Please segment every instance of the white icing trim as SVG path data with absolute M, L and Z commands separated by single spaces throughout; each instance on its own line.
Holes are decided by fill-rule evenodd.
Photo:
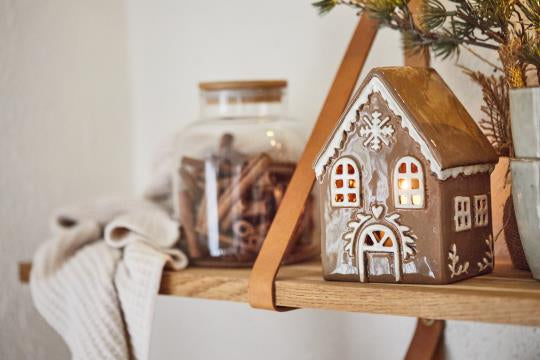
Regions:
M 441 175 L 439 178 L 441 180 L 446 180 L 449 178 L 454 178 L 462 174 L 467 176 L 479 173 L 492 172 L 495 166 L 496 165 L 490 164 L 479 164 L 475 165 L 472 165 L 456 167 L 448 169 L 442 170 Z
M 481 272 L 489 268 L 489 269 L 493 269 L 494 265 L 494 247 L 492 235 L 490 234 L 485 240 L 486 246 L 487 244 L 488 249 L 485 253 L 486 257 L 483 257 L 481 262 L 478 262 L 477 265 L 479 269 L 479 272 Z
M 450 278 L 453 278 L 468 273 L 469 263 L 468 261 L 460 264 L 459 262 L 460 258 L 457 252 L 457 247 L 455 243 L 453 243 L 450 248 L 448 258 L 451 262 L 448 264 L 451 274 Z
M 324 149 L 320 154 L 313 167 L 317 178 L 321 181 L 321 176 L 324 174 L 327 163 L 341 148 L 344 133 L 348 133 L 352 128 L 356 120 L 356 109 L 367 102 L 370 95 L 374 92 L 379 92 L 387 102 L 390 109 L 395 114 L 401 118 L 401 127 L 407 130 L 412 139 L 420 146 L 420 150 L 422 154 L 428 161 L 430 165 L 430 170 L 441 180 L 445 180 L 451 177 L 456 177 L 461 174 L 469 175 L 481 172 L 491 172 L 495 166 L 491 164 L 486 164 L 463 166 L 442 170 L 440 165 L 435 158 L 424 139 L 422 138 L 404 111 L 379 78 L 374 76 L 361 91 L 342 118 Z

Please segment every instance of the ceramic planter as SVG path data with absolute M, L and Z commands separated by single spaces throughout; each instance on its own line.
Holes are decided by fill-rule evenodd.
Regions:
M 514 207 L 513 198 L 511 194 L 507 199 L 504 205 L 503 216 L 503 222 L 504 226 L 503 228 L 505 240 L 512 264 L 514 267 L 521 270 L 530 271 L 518 230 L 517 220 Z
M 516 158 L 533 158 L 540 159 L 540 87 L 531 88 L 513 89 L 510 93 L 511 123 L 513 140 Z
M 513 181 L 512 189 L 514 204 L 519 232 L 524 251 L 530 268 L 535 279 L 540 280 L 540 159 L 516 159 L 512 161 L 511 166 Z
M 495 254 L 502 257 L 509 256 L 512 262 L 513 267 L 522 270 L 530 271 L 528 266 L 519 235 L 515 213 L 511 193 L 511 177 L 508 173 L 510 170 L 510 159 L 507 157 L 499 157 L 499 161 L 491 175 L 491 192 L 493 233 L 498 235 L 495 244 Z
M 510 94 L 510 100 L 513 140 L 517 159 L 512 160 L 511 165 L 513 184 L 512 191 L 519 232 L 526 257 L 534 278 L 540 280 L 540 88 L 513 89 Z

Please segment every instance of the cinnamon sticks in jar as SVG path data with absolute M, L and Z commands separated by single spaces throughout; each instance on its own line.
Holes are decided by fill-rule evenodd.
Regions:
M 182 157 L 179 170 L 180 186 L 177 196 L 180 224 L 182 228 L 181 245 L 194 263 L 227 266 L 251 265 L 260 249 L 295 167 L 295 163 L 275 161 L 267 152 L 249 155 L 234 150 L 234 136 L 224 133 L 218 146 L 219 151 L 204 159 Z M 297 260 L 314 254 L 318 245 L 313 246 L 311 241 L 312 217 L 311 201 L 309 201 L 299 224 L 293 245 L 290 251 Z

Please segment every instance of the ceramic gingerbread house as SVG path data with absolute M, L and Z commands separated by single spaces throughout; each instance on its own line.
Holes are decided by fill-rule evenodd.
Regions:
M 322 255 L 324 275 L 327 280 L 445 284 L 492 271 L 494 263 L 490 203 L 490 174 L 498 159 L 492 147 L 463 106 L 434 69 L 403 67 L 390 67 L 373 69 L 348 105 L 314 164 L 321 195 L 322 233 Z

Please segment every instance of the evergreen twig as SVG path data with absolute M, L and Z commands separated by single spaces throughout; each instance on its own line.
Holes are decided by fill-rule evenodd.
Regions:
M 492 144 L 499 156 L 514 156 L 514 151 L 512 143 L 512 138 L 510 120 L 509 89 L 508 85 L 503 76 L 496 77 L 495 75 L 488 76 L 478 71 L 474 71 L 466 67 L 459 65 L 459 66 L 467 76 L 481 87 L 483 96 L 483 103 L 481 110 L 486 117 L 479 121 L 479 125 Z
M 366 11 L 382 25 L 399 31 L 403 34 L 403 43 L 406 51 L 417 52 L 427 46 L 431 48 L 435 56 L 445 59 L 454 56 L 459 56 L 462 47 L 479 47 L 497 51 L 501 60 L 506 79 L 511 87 L 521 87 L 527 85 L 525 73 L 529 67 L 535 68 L 540 82 L 540 0 L 448 0 L 454 8 L 450 9 L 440 0 L 423 0 L 421 23 L 417 25 L 409 8 L 409 0 L 320 0 L 313 4 L 322 13 L 327 13 L 338 5 L 347 5 L 361 12 Z
M 500 156 L 513 156 L 514 152 L 512 142 L 509 109 L 509 88 L 523 87 L 532 84 L 526 75 L 533 69 L 540 85 L 540 0 L 449 0 L 444 3 L 440 0 L 423 0 L 420 24 L 416 24 L 409 7 L 409 0 L 320 0 L 313 4 L 323 14 L 328 12 L 338 5 L 347 5 L 361 12 L 367 12 L 373 17 L 379 20 L 379 24 L 401 32 L 405 51 L 415 53 L 422 51 L 426 46 L 431 48 L 435 56 L 444 59 L 454 56 L 459 57 L 462 48 L 505 75 L 500 77 L 490 76 L 464 68 L 464 72 L 475 82 L 481 86 L 484 104 L 481 109 L 486 117 L 478 123 Z M 502 67 L 489 61 L 474 51 L 473 46 L 497 51 Z M 452 5 L 452 9 L 447 8 L 448 3 Z

